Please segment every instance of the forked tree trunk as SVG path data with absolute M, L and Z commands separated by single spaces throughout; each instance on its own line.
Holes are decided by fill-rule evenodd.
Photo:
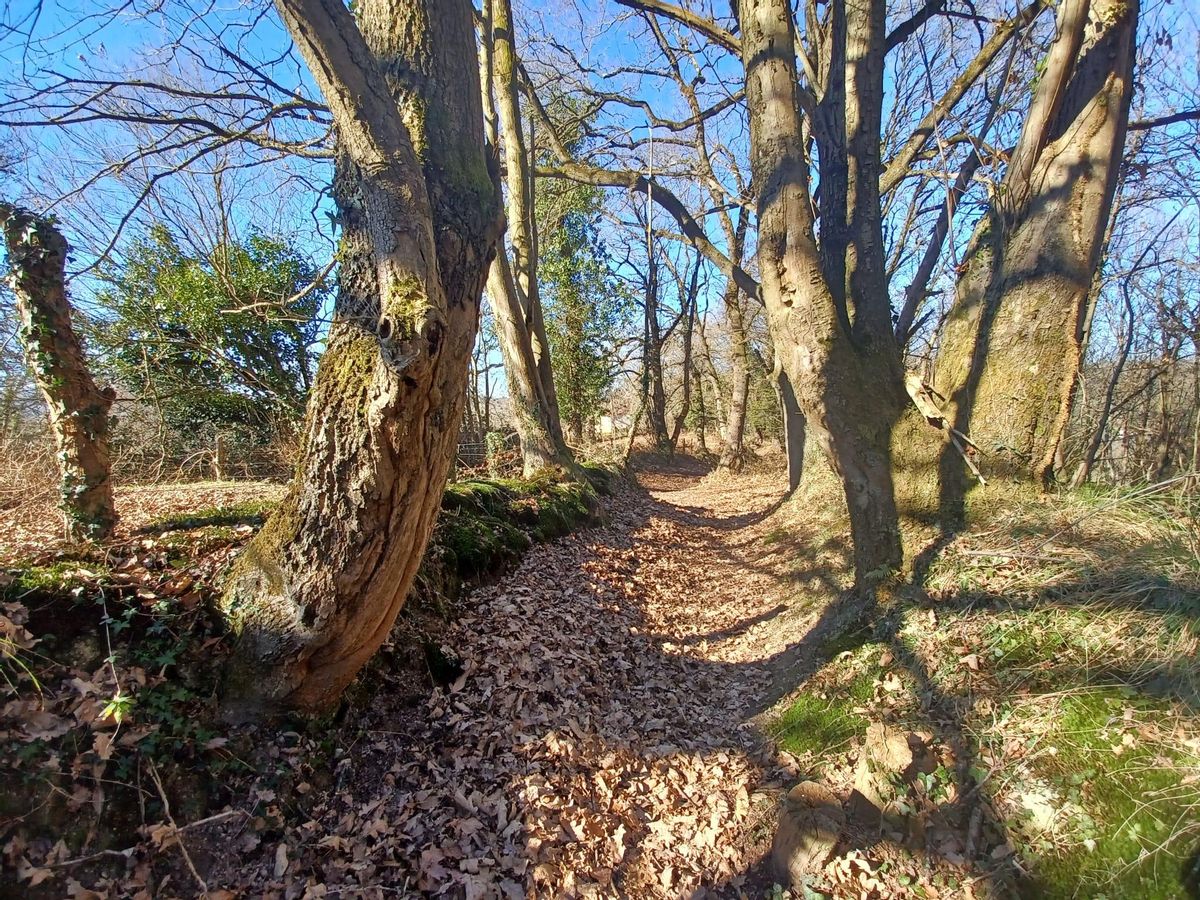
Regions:
M 109 536 L 117 520 L 113 499 L 109 446 L 109 412 L 116 395 L 111 388 L 99 389 L 91 377 L 79 338 L 74 331 L 65 280 L 65 265 L 69 247 L 64 237 L 51 222 L 25 210 L 0 203 L 0 225 L 4 233 L 10 268 L 8 282 L 15 295 L 26 359 L 47 406 L 49 424 L 55 440 L 61 479 L 61 501 L 70 540 L 101 540 Z
M 484 152 L 481 102 L 471 5 L 467 0 L 359 0 L 353 14 L 341 0 L 278 0 L 277 6 L 331 111 L 338 135 L 339 156 L 334 190 L 344 229 L 339 290 L 327 345 L 309 403 L 300 463 L 289 493 L 234 566 L 222 604 L 239 639 L 226 688 L 226 714 L 241 718 L 280 708 L 316 710 L 332 704 L 382 643 L 407 595 L 437 515 L 457 436 L 482 289 L 500 226 L 499 204 Z
M 670 445 L 673 452 L 677 447 L 692 406 L 693 341 L 697 311 L 700 272 L 702 265 L 702 258 L 697 258 L 688 286 L 684 301 L 684 308 L 681 312 L 684 329 L 682 341 L 681 394 L 680 406 L 672 427 L 670 437 Z
M 1113 201 L 1126 130 L 1132 86 L 1133 49 L 1138 10 L 1137 0 L 1065 0 L 1060 10 L 1058 35 L 1050 51 L 1019 141 L 991 208 L 974 235 L 935 367 L 934 387 L 948 399 L 948 420 L 984 451 L 983 469 L 1046 483 L 1052 479 L 1057 448 L 1072 404 L 1084 347 L 1084 316 Z M 941 464 L 944 497 L 961 498 L 970 478 L 959 454 L 946 449 Z
M 574 472 L 574 459 L 564 440 L 539 289 L 536 232 L 533 208 L 533 175 L 522 126 L 517 79 L 512 13 L 510 0 L 488 0 L 484 3 L 483 68 L 484 106 L 492 144 L 502 138 L 506 174 L 508 231 L 512 248 L 511 255 L 501 247 L 488 280 L 516 425 L 521 442 L 524 472 L 527 477 L 547 468 Z
M 882 110 L 885 9 L 881 0 L 835 6 L 824 120 L 821 191 L 822 237 L 818 248 L 798 101 L 794 26 L 790 0 L 741 0 L 739 7 L 751 140 L 752 182 L 756 186 L 759 229 L 758 251 L 763 293 L 776 352 L 810 428 L 840 478 L 846 496 L 854 545 L 856 580 L 864 588 L 899 568 L 903 558 L 890 464 L 891 429 L 905 404 L 899 354 L 892 333 L 885 278 L 879 190 L 879 139 Z

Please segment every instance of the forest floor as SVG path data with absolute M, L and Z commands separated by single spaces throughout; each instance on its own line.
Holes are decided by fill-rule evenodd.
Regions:
M 80 858 L 63 846 L 9 838 L 3 853 L 27 882 L 57 884 L 76 896 L 208 896 L 689 897 L 1186 897 L 1181 870 L 1200 835 L 1200 681 L 1196 666 L 1200 584 L 1195 519 L 1137 497 L 998 503 L 967 533 L 931 541 L 918 584 L 868 621 L 847 593 L 848 544 L 835 487 L 816 472 L 797 498 L 783 498 L 775 469 L 729 477 L 681 457 L 649 464 L 605 500 L 606 524 L 533 546 L 510 573 L 471 592 L 439 638 L 441 669 L 418 691 L 380 655 L 334 720 L 253 733 L 245 771 L 228 771 L 220 803 L 175 812 L 175 821 L 141 826 L 139 846 Z M 846 816 L 837 840 L 809 861 L 803 885 L 786 892 L 770 858 L 782 799 L 805 780 L 823 785 Z M 234 755 L 221 737 L 202 735 L 207 753 Z
M 621 487 L 606 500 L 607 524 L 531 549 L 514 572 L 474 593 L 441 642 L 461 667 L 461 676 L 417 705 L 395 708 L 377 695 L 355 723 L 356 744 L 336 747 L 336 788 L 311 811 L 311 820 L 288 834 L 286 883 L 373 885 L 385 880 L 393 890 L 459 896 L 703 896 L 705 887 L 730 897 L 771 885 L 772 879 L 754 871 L 769 848 L 779 794 L 790 780 L 751 718 L 765 708 L 774 680 L 772 658 L 794 628 L 802 632 L 816 611 L 787 607 L 787 594 L 772 572 L 760 566 L 764 521 L 779 499 L 777 476 L 723 482 L 704 478 L 705 467 L 684 459 Z M 218 865 L 208 880 L 264 892 L 281 883 L 273 847 L 249 883 L 245 858 Z

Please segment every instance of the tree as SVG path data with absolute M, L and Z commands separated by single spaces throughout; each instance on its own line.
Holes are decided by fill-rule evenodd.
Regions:
M 631 305 L 622 287 L 609 277 L 605 250 L 593 223 L 601 200 L 600 191 L 585 185 L 554 185 L 539 194 L 543 254 L 540 271 L 546 305 L 548 332 L 553 354 L 556 389 L 568 440 L 577 446 L 583 440 L 585 423 L 591 422 L 607 397 L 614 375 L 616 338 Z
M 509 0 L 484 0 L 483 41 L 484 98 L 490 141 L 494 147 L 500 137 L 503 142 L 507 192 L 508 232 L 512 252 L 501 246 L 488 280 L 509 391 L 522 450 L 524 473 L 528 477 L 547 467 L 570 473 L 574 468 L 573 457 L 564 440 L 551 360 L 551 345 L 546 332 L 539 287 L 539 253 L 534 208 L 534 158 L 525 138 L 518 94 L 512 10 Z
M 818 58 L 827 82 L 821 102 L 827 124 L 814 135 L 819 146 L 821 237 L 816 237 L 807 163 L 794 49 L 796 43 L 790 3 L 779 0 L 741 0 L 739 8 L 751 134 L 751 166 L 758 194 L 759 256 L 763 293 L 778 358 L 806 418 L 843 483 L 850 516 L 858 582 L 868 582 L 899 567 L 902 556 L 890 461 L 891 430 L 905 403 L 899 352 L 892 336 L 884 262 L 879 186 L 882 172 L 879 138 L 883 99 L 884 7 L 881 1 L 835 8 L 824 54 Z
M 106 314 L 94 333 L 117 382 L 160 405 L 165 420 L 177 429 L 193 430 L 206 423 L 218 428 L 241 428 L 262 435 L 277 415 L 294 422 L 301 417 L 312 378 L 313 354 L 320 326 L 319 314 L 329 292 L 314 266 L 279 239 L 253 233 L 244 243 L 233 240 L 218 245 L 206 258 L 196 258 L 185 253 L 165 226 L 157 225 L 131 249 L 122 268 L 110 271 L 97 299 Z
M 1085 315 L 1110 216 L 1125 139 L 1132 88 L 1133 49 L 1138 13 L 1138 0 L 1067 0 L 1060 7 L 1057 36 L 1044 62 L 1019 141 L 1011 156 L 1004 177 L 972 239 L 936 363 L 933 387 L 948 399 L 946 418 L 985 452 L 993 469 L 1047 484 L 1053 477 L 1055 459 L 1070 413 L 1085 346 Z M 942 495 L 951 511 L 960 503 L 969 478 L 962 455 L 949 445 L 941 450 Z
M 343 230 L 338 292 L 327 344 L 309 401 L 301 458 L 290 492 L 239 559 L 230 576 L 222 605 L 239 639 L 227 689 L 230 715 L 251 715 L 282 707 L 315 711 L 332 703 L 384 640 L 408 593 L 434 523 L 457 437 L 483 285 L 500 229 L 498 196 L 484 153 L 481 96 L 475 52 L 471 5 L 465 0 L 363 0 L 352 13 L 340 0 L 279 0 L 277 6 L 328 106 L 337 130 L 338 158 L 333 191 Z
M 684 26 L 708 44 L 739 56 L 744 73 L 744 93 L 716 100 L 700 113 L 703 121 L 743 99 L 750 132 L 751 183 L 758 216 L 757 255 L 761 284 L 709 239 L 701 222 L 662 181 L 630 170 L 581 162 L 553 143 L 561 176 L 589 183 L 644 190 L 652 184 L 654 200 L 676 219 L 683 236 L 749 296 L 763 298 L 777 358 L 805 420 L 842 481 L 850 516 L 858 583 L 869 584 L 900 566 L 902 552 L 891 467 L 892 428 L 908 404 L 899 349 L 892 331 L 881 199 L 906 182 L 934 134 L 1013 37 L 1046 7 L 1038 0 L 999 23 L 921 116 L 895 126 L 908 137 L 885 142 L 894 151 L 886 164 L 882 158 L 885 58 L 943 10 L 942 2 L 922 3 L 911 18 L 888 29 L 886 5 L 880 0 L 859 4 L 807 5 L 804 40 L 798 40 L 791 4 L 778 0 L 742 0 L 736 6 L 737 28 L 731 30 L 682 6 L 660 0 L 619 0 L 620 4 Z M 667 125 L 683 131 L 696 125 L 696 115 Z M 698 68 L 696 82 L 703 81 L 706 69 Z M 797 427 L 800 417 L 786 404 Z
M 8 204 L 0 204 L 0 226 L 4 233 L 10 270 L 9 283 L 15 297 L 27 362 L 46 403 L 50 427 L 55 440 L 61 480 L 61 495 L 68 536 L 74 540 L 102 540 L 110 535 L 117 519 L 113 498 L 109 452 L 109 412 L 116 395 L 112 388 L 98 389 L 90 373 L 82 345 L 74 329 L 66 285 L 65 269 L 69 246 L 53 222 Z

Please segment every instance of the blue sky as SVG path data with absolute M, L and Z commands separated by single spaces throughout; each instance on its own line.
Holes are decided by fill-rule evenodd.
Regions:
M 0 79 L 5 102 L 21 98 L 29 88 L 53 84 L 58 77 L 166 80 L 177 86 L 237 91 L 247 87 L 238 67 L 218 49 L 237 55 L 285 88 L 315 98 L 308 72 L 289 52 L 290 42 L 269 3 L 262 0 L 171 0 L 164 4 L 134 0 L 119 6 L 85 0 L 14 0 L 4 8 L 0 36 L 0 68 L 12 73 Z M 16 175 L 0 185 L 5 194 L 58 212 L 77 249 L 74 267 L 84 270 L 107 245 L 137 200 L 140 186 L 187 156 L 185 150 L 100 176 L 81 197 L 69 189 L 129 155 L 147 135 L 126 125 L 87 123 L 67 129 L 15 128 L 6 135 L 18 158 Z M 235 224 L 285 233 L 319 262 L 328 259 L 333 247 L 328 200 L 321 193 L 331 174 L 326 161 L 277 159 L 250 167 L 273 154 L 234 145 L 221 153 L 203 157 L 193 167 L 203 172 L 223 165 L 226 192 L 235 195 Z M 603 88 L 652 103 L 660 116 L 683 117 L 687 110 L 671 84 L 649 76 L 618 70 L 656 61 L 657 51 L 636 19 L 612 0 L 517 0 L 518 20 L 529 36 L 546 31 L 587 66 L 614 73 Z M 1157 0 L 1143 8 L 1143 45 L 1154 48 L 1155 64 L 1140 79 L 1140 105 L 1152 111 L 1197 91 L 1197 5 Z M 151 217 L 170 216 L 186 228 L 201 222 L 188 188 L 165 176 L 158 184 L 162 201 L 148 202 L 131 216 L 124 233 L 135 236 Z M 709 103 L 738 85 L 739 65 L 725 53 L 707 53 L 704 92 Z M 927 88 L 911 80 L 920 42 L 891 58 L 886 82 L 892 101 L 908 85 L 919 94 Z M 597 124 L 610 131 L 645 137 L 645 115 L 639 110 L 610 103 Z M 736 111 L 711 127 L 744 160 L 745 134 Z M 562 53 L 533 38 L 524 55 L 534 72 L 561 63 Z M 602 154 L 601 163 L 641 168 L 645 165 L 645 149 Z M 323 127 L 297 118 L 281 123 L 280 132 L 290 137 L 319 135 Z M 976 41 L 969 25 L 957 25 L 962 39 L 946 52 L 968 54 Z M 205 115 L 233 117 L 249 107 L 214 103 L 203 108 Z M 996 140 L 1011 139 L 1021 122 L 1017 112 L 999 124 Z M 658 166 L 670 165 L 672 154 L 667 132 L 659 131 Z M 1174 210 L 1150 207 L 1138 212 L 1151 225 Z M 968 214 L 955 232 L 959 250 L 972 225 Z M 902 260 L 894 282 L 894 296 L 903 291 L 906 262 Z M 1177 225 L 1195 235 L 1196 216 L 1188 212 Z M 713 218 L 708 231 L 719 246 L 724 242 Z M 676 181 L 676 189 L 698 201 L 695 189 Z M 676 230 L 661 211 L 655 220 L 663 230 Z M 907 4 L 896 4 L 893 17 L 902 17 Z M 712 278 L 710 294 L 720 290 L 720 278 Z M 631 201 L 614 194 L 614 208 Z M 83 278 L 77 288 L 85 297 L 89 288 Z M 935 96 L 940 88 L 930 83 L 927 94 Z M 11 117 L 12 108 L 6 106 L 0 120 Z M 678 39 L 685 32 L 665 26 Z

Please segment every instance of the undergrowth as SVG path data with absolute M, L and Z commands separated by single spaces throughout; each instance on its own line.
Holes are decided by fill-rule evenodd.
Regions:
M 1038 497 L 1002 485 L 976 491 L 968 505 L 968 526 L 944 535 L 928 522 L 908 523 L 909 582 L 882 611 L 870 645 L 857 638 L 820 648 L 818 669 L 774 713 L 767 726 L 781 748 L 797 758 L 798 776 L 819 777 L 848 796 L 869 722 L 887 722 L 910 733 L 930 734 L 955 784 L 944 797 L 923 809 L 912 797 L 930 798 L 924 787 L 912 785 L 892 825 L 896 845 L 877 844 L 875 862 L 905 872 L 895 890 L 929 882 L 932 871 L 968 871 L 975 882 L 1027 897 L 1172 898 L 1197 895 L 1183 881 L 1200 845 L 1200 530 L 1195 500 L 1162 487 L 1117 491 L 1096 489 Z M 765 543 L 794 548 L 792 584 L 807 598 L 806 578 L 833 584 L 827 548 L 847 531 L 835 482 L 814 461 L 798 496 L 770 524 Z

